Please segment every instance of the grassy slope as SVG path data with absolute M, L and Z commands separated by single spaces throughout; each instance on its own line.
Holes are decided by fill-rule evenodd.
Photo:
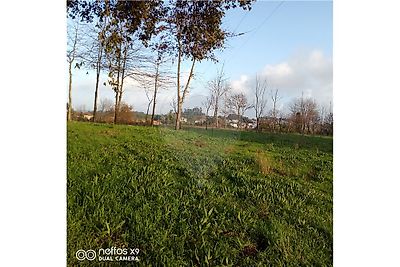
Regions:
M 101 247 L 140 247 L 139 257 L 143 265 L 191 266 L 195 265 L 274 266 L 289 266 L 332 265 L 332 139 L 328 138 L 216 130 L 193 129 L 177 132 L 170 129 L 78 123 L 69 123 L 68 131 L 68 265 L 76 265 L 74 253 L 79 249 L 97 249 Z

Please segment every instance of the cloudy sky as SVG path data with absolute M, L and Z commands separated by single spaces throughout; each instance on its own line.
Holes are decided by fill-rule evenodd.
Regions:
M 251 102 L 253 98 L 251 93 L 256 75 L 267 80 L 270 89 L 278 89 L 281 96 L 280 106 L 283 111 L 287 110 L 288 103 L 294 98 L 302 95 L 315 98 L 319 104 L 328 106 L 332 99 L 332 1 L 284 2 L 259 1 L 254 3 L 251 11 L 233 10 L 228 12 L 223 24 L 225 28 L 236 33 L 246 33 L 228 41 L 224 50 L 216 52 L 219 63 L 206 61 L 198 63 L 195 67 L 195 78 L 190 88 L 190 93 L 185 102 L 184 107 L 200 106 L 207 93 L 207 82 L 215 76 L 217 71 L 223 66 L 227 77 L 230 81 L 234 91 L 246 93 Z M 93 72 L 74 70 L 73 91 L 73 105 L 75 109 L 83 108 L 91 110 L 93 105 L 95 76 Z M 143 89 L 134 81 L 128 81 L 126 85 L 126 90 L 123 100 L 133 106 L 135 110 L 145 111 L 147 106 L 147 99 Z M 167 113 L 171 108 L 170 104 L 176 93 L 174 88 L 162 90 L 158 97 L 157 113 Z M 101 85 L 99 92 L 99 97 L 113 99 L 113 93 L 111 88 Z M 189 70 L 189 62 L 184 63 L 185 70 Z M 253 116 L 253 112 L 249 111 L 247 116 Z M 106 75 L 102 78 L 106 82 Z M 174 71 L 175 66 L 171 65 Z

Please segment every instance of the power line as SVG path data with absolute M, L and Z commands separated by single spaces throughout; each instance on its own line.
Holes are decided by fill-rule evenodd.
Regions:
M 281 1 L 264 20 L 260 25 L 249 31 L 249 32 L 253 32 L 253 34 L 249 36 L 250 37 L 245 40 L 245 42 L 238 48 L 242 48 L 248 41 L 249 40 L 253 37 L 262 26 L 272 17 L 279 8 L 283 5 L 285 1 Z
M 252 38 L 263 25 L 269 20 L 284 3 L 286 1 L 282 1 L 278 3 L 268 16 L 257 26 L 251 30 L 241 33 L 235 34 L 235 32 L 239 27 L 249 12 L 246 12 L 246 13 L 241 19 L 233 32 L 234 34 L 234 36 L 240 36 L 249 33 L 253 32 L 253 34 L 248 37 L 242 44 L 239 48 L 239 49 L 243 47 L 248 41 L 248 40 Z M 230 58 L 224 60 L 223 65 L 226 65 L 227 63 L 232 57 L 228 57 Z M 206 68 L 208 69 L 204 72 L 207 73 L 212 69 L 210 68 Z M 234 47 L 231 51 L 231 52 L 236 49 L 236 47 Z M 201 82 L 203 85 L 204 87 L 204 83 L 202 80 Z
M 250 11 L 248 11 L 246 12 L 245 13 L 242 17 L 240 21 L 233 31 L 234 34 L 239 27 L 247 15 Z
M 284 3 L 286 1 L 280 1 L 275 7 L 261 23 L 257 26 L 251 30 L 248 31 L 241 34 L 235 35 L 237 36 L 249 33 L 253 33 L 238 47 L 234 47 L 230 52 L 231 55 L 235 49 L 241 49 L 257 32 L 276 12 Z M 226 63 L 233 57 L 228 57 L 227 61 L 226 59 L 225 62 Z

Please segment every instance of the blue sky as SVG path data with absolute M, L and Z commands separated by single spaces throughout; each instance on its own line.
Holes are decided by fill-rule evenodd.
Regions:
M 252 73 L 264 67 L 266 63 L 275 64 L 284 60 L 290 55 L 299 50 L 305 50 L 320 49 L 328 56 L 332 56 L 332 2 L 285 2 L 279 6 L 279 2 L 260 1 L 253 4 L 252 10 L 248 12 L 237 9 L 228 12 L 224 22 L 225 27 L 232 31 L 236 29 L 236 33 L 249 32 L 246 34 L 229 40 L 227 49 L 218 55 L 222 64 L 225 60 L 225 68 L 233 77 L 241 74 L 245 71 Z M 274 10 L 276 11 L 266 20 L 265 20 Z M 242 68 L 246 65 L 246 69 Z
M 224 28 L 237 33 L 245 32 L 244 35 L 230 39 L 226 44 L 227 48 L 216 53 L 219 60 L 218 64 L 208 61 L 200 62 L 195 67 L 196 78 L 192 83 L 190 93 L 184 107 L 200 106 L 207 93 L 206 85 L 208 80 L 212 79 L 224 62 L 225 74 L 231 81 L 234 91 L 242 91 L 246 93 L 250 102 L 252 82 L 256 74 L 268 80 L 272 89 L 279 89 L 282 96 L 281 107 L 282 111 L 287 110 L 287 104 L 295 97 L 301 96 L 302 92 L 307 96 L 313 97 L 326 107 L 332 99 L 332 1 L 311 1 L 305 2 L 293 1 L 285 2 L 259 1 L 254 3 L 251 11 L 245 11 L 238 9 L 228 11 L 223 24 Z M 93 100 L 94 76 L 91 72 L 88 76 L 82 72 L 76 71 L 73 92 L 73 107 L 78 108 L 84 106 L 90 110 Z M 133 83 L 128 85 L 124 100 L 134 106 L 135 110 L 145 111 L 146 99 L 143 89 L 139 88 Z M 174 89 L 164 91 L 160 94 L 158 110 L 161 114 L 170 110 L 170 102 L 176 93 Z M 106 97 L 112 99 L 113 94 L 110 88 L 102 86 L 100 90 L 100 98 Z M 188 64 L 183 65 L 188 69 Z M 247 115 L 252 116 L 251 111 Z

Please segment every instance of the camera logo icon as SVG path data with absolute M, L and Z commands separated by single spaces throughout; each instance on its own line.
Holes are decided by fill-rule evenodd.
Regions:
M 96 257 L 96 252 L 93 250 L 88 250 L 86 251 L 82 249 L 81 249 L 77 251 L 75 257 L 80 261 L 84 260 L 86 259 L 91 261 L 95 259 Z

